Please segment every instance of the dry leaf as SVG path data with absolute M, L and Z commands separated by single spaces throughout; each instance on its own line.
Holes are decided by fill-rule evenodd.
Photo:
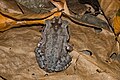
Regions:
M 116 35 L 119 35 L 120 33 L 120 9 L 119 9 L 116 15 L 113 20 L 113 24 L 114 30 Z
M 98 33 L 96 33 L 93 29 L 70 23 L 69 27 L 70 37 L 70 41 L 74 46 L 74 51 L 69 54 L 72 56 L 72 64 L 64 71 L 56 73 L 51 73 L 46 76 L 44 70 L 40 69 L 35 58 L 35 55 L 34 50 L 41 37 L 41 33 L 32 28 L 34 28 L 35 27 L 30 28 L 26 27 L 22 28 L 16 28 L 3 32 L 0 36 L 0 76 L 8 80 L 119 80 L 120 78 L 119 74 L 120 72 L 120 65 L 118 61 L 116 60 L 111 63 L 104 62 L 110 54 L 111 56 L 111 52 L 116 52 L 117 54 L 117 47 L 115 47 L 114 46 L 115 50 L 113 50 L 113 46 L 115 43 L 114 35 L 108 31 L 106 30 L 102 30 L 102 32 Z M 88 50 L 93 53 L 90 55 L 92 56 L 87 55 L 82 52 L 84 50 Z
M 60 16 L 61 14 L 61 12 L 56 12 L 58 11 L 52 12 L 51 12 L 43 14 L 26 14 L 28 15 L 24 14 L 12 14 L 1 11 L 0 10 L 1 15 L 0 13 L 0 19 L 1 17 L 0 22 L 1 20 L 0 25 L 0 31 L 4 31 L 13 27 L 18 27 L 22 25 L 26 25 L 37 24 L 44 24 L 46 19 L 51 19 L 56 16 Z M 7 16 L 9 17 L 6 17 Z
M 72 64 L 64 71 L 56 73 L 54 73 L 46 74 L 42 69 L 41 70 L 37 64 L 35 57 L 34 50 L 38 43 L 40 39 L 41 33 L 36 30 L 37 28 L 34 27 L 30 28 L 26 27 L 22 28 L 15 28 L 4 32 L 0 34 L 0 80 L 2 79 L 11 80 L 120 80 L 120 53 L 115 60 L 111 59 L 111 63 L 108 62 L 108 58 L 110 58 L 114 53 L 118 53 L 119 48 L 119 44 L 118 43 L 116 47 L 116 43 L 114 37 L 115 37 L 114 34 L 106 30 L 102 29 L 101 32 L 97 33 L 92 28 L 84 27 L 80 25 L 73 24 L 71 21 L 69 25 L 70 39 L 70 43 L 74 45 L 74 51 L 69 54 L 73 57 L 72 62 Z M 90 56 L 85 54 L 81 51 L 85 51 L 83 50 L 88 50 L 92 53 L 86 53 L 92 55 Z M 2 21 L 1 19 L 7 19 L 3 16 L 2 15 L 0 19 Z M 3 23 L 5 23 L 6 20 L 4 20 Z M 30 0 L 33 1 L 35 0 Z M 58 1 L 60 0 L 55 0 Z M 44 0 L 40 0 L 42 1 Z
M 30 13 L 34 13 L 32 11 L 22 5 L 18 3 L 17 4 L 15 0 L 0 0 L 0 9 L 3 11 L 5 11 L 9 13 L 14 13 L 21 14 L 25 13 L 29 14 Z
M 65 10 L 62 12 L 64 12 L 69 15 L 70 15 L 70 13 L 68 7 L 66 3 L 66 0 L 61 0 L 57 2 L 58 1 L 50 0 L 59 10 L 63 10 L 61 9 Z
M 11 13 L 15 13 L 22 14 L 22 13 L 19 7 L 18 7 L 16 2 L 14 1 L 16 0 L 0 0 L 0 8 L 3 12 L 4 11 Z
M 115 16 L 117 12 L 120 7 L 120 1 L 118 0 L 99 0 L 100 4 L 100 5 L 106 16 L 107 16 L 111 23 L 112 25 L 112 21 L 114 20 L 112 20 L 114 16 Z
M 58 11 L 55 7 L 52 11 L 51 9 L 51 12 L 46 13 L 42 14 L 32 14 L 34 13 L 28 14 L 24 14 L 18 13 L 20 14 L 16 13 L 9 13 L 9 11 L 7 12 L 4 10 L 0 10 L 0 19 L 1 17 L 0 22 L 0 31 L 4 31 L 13 27 L 17 27 L 23 25 L 39 24 L 44 24 L 46 19 L 50 19 L 56 16 L 60 16 L 61 15 L 61 11 Z M 0 3 L 6 3 L 7 2 L 2 1 L 4 2 L 1 1 Z M 12 7 L 16 6 L 18 4 L 12 6 L 11 4 Z M 1 8 L 1 9 L 5 9 L 5 8 Z M 6 5 L 4 4 L 4 6 L 3 7 Z M 11 9 L 14 10 L 13 8 Z M 56 4 L 57 6 L 57 3 Z

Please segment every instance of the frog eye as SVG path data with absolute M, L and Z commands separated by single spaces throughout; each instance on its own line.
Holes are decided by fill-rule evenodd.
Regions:
M 67 45 L 66 48 L 66 50 L 70 52 L 73 51 L 73 47 L 69 45 Z

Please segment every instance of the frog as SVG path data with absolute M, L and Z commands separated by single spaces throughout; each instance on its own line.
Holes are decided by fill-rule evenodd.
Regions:
M 68 21 L 64 20 L 63 20 L 59 17 L 54 17 L 54 18 L 50 20 L 46 20 L 45 23 L 46 24 L 44 29 L 42 33 L 42 38 L 38 44 L 38 45 L 35 49 L 36 61 L 37 59 L 38 64 L 42 70 L 43 69 L 45 71 L 50 73 L 51 72 L 58 72 L 62 71 L 66 69 L 70 66 L 72 59 L 72 58 L 69 54 L 73 49 L 74 48 L 70 45 L 69 40 L 70 38 L 68 30 Z

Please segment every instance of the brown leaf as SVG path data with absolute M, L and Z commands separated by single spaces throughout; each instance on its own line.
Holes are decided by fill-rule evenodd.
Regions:
M 118 43 L 116 47 L 116 42 L 114 38 L 115 37 L 114 34 L 106 30 L 102 29 L 102 31 L 98 33 L 95 32 L 94 29 L 92 29 L 88 27 L 84 27 L 80 25 L 73 24 L 71 21 L 69 25 L 70 39 L 70 44 L 71 42 L 74 46 L 74 51 L 70 53 L 70 54 L 73 58 L 70 66 L 64 71 L 56 73 L 52 73 L 48 74 L 43 71 L 43 70 L 39 68 L 36 61 L 35 56 L 34 50 L 41 37 L 41 33 L 35 30 L 36 28 L 30 28 L 26 27 L 22 28 L 15 28 L 4 32 L 0 34 L 0 79 L 15 80 L 37 80 L 35 79 L 42 80 L 120 80 L 120 56 L 117 56 L 117 58 L 115 60 L 111 59 L 111 63 L 108 63 L 108 57 L 109 59 L 113 53 L 117 54 L 119 49 Z M 83 53 L 84 50 L 88 50 L 93 53 L 92 54 L 91 56 Z M 2 16 L 0 17 L 1 23 L 2 21 L 1 19 L 5 20 L 2 22 L 5 23 L 4 21 L 7 21 L 6 17 Z
M 0 24 L 0 31 L 4 31 L 13 27 L 21 27 L 19 26 L 24 25 L 39 24 L 44 24 L 46 19 L 51 19 L 55 17 L 56 16 L 60 16 L 61 14 L 61 12 L 56 12 L 58 11 L 52 12 L 51 12 L 43 14 L 26 14 L 28 15 L 24 14 L 12 14 L 1 11 L 0 12 L 1 12 L 0 17 L 1 18 L 0 21 L 1 21 Z
M 113 23 L 115 34 L 118 35 L 120 34 L 120 11 L 119 9 L 116 15 L 113 20 Z
M 58 1 L 50 0 L 59 10 L 63 10 L 61 9 L 65 10 L 62 12 L 64 12 L 69 15 L 70 15 L 70 13 L 68 7 L 66 3 L 66 0 L 61 0 L 57 2 Z
M 0 0 L 0 9 L 3 11 L 5 11 L 9 13 L 15 13 L 19 14 L 28 13 L 26 14 L 30 13 L 34 13 L 33 12 L 29 10 L 29 9 L 18 3 L 17 4 L 15 0 Z
M 51 73 L 47 75 L 43 70 L 39 68 L 36 61 L 35 56 L 34 50 L 41 37 L 41 33 L 33 29 L 33 27 L 31 28 L 26 27 L 22 28 L 17 28 L 9 30 L 0 34 L 0 76 L 8 80 L 36 80 L 34 79 L 43 80 L 119 80 L 120 78 L 119 74 L 120 72 L 120 63 L 116 61 L 111 62 L 113 63 L 108 63 L 104 61 L 111 55 L 111 52 L 117 52 L 117 48 L 116 46 L 114 51 L 113 48 L 113 46 L 115 43 L 114 35 L 106 30 L 102 30 L 102 32 L 98 33 L 96 33 L 93 29 L 80 26 L 81 25 L 71 24 L 69 26 L 70 37 L 70 41 L 74 46 L 74 51 L 69 54 L 73 57 L 72 60 L 71 65 L 64 71 L 56 73 Z M 84 50 L 88 50 L 93 53 L 92 54 L 91 56 L 89 55 L 87 55 L 82 52 Z
M 112 23 L 112 20 L 114 16 L 115 16 L 117 12 L 120 7 L 120 1 L 118 0 L 99 0 L 101 7 L 103 10 L 106 16 L 107 16 L 111 23 Z
M 18 13 L 14 11 L 17 9 L 12 8 L 11 7 L 14 7 L 18 5 L 17 4 L 13 5 L 11 5 L 8 3 L 10 2 L 7 3 L 7 2 L 3 0 L 3 1 L 0 2 L 1 3 L 3 3 L 3 6 L 0 6 L 1 7 L 0 10 L 0 19 L 1 17 L 0 22 L 0 31 L 4 31 L 13 27 L 18 27 L 22 25 L 26 25 L 37 24 L 44 24 L 46 19 L 50 19 L 56 16 L 60 16 L 61 15 L 61 11 L 58 11 L 55 7 L 52 11 L 51 9 L 51 12 L 46 13 L 42 14 L 32 14 L 34 13 L 28 14 L 23 14 L 20 12 Z M 8 10 L 7 12 L 4 7 L 6 7 L 4 6 L 9 7 L 11 8 L 7 8 L 9 9 Z M 13 10 L 13 12 L 9 13 L 9 10 L 10 9 L 10 11 Z M 18 10 L 20 8 L 17 7 Z M 15 3 L 13 0 L 12 4 L 14 2 Z M 61 6 L 60 3 L 59 5 Z M 7 4 L 9 4 L 8 6 Z

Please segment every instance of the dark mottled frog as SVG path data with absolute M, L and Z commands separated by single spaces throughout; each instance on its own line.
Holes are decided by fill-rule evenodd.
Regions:
M 52 20 L 46 20 L 46 26 L 43 32 L 42 36 L 42 40 L 38 43 L 38 47 L 35 50 L 36 58 L 38 63 L 40 67 L 41 68 L 45 70 L 47 72 L 56 72 L 64 70 L 69 66 L 71 61 L 72 61 L 72 57 L 67 53 L 72 50 L 72 48 L 69 44 L 68 42 L 69 38 L 68 29 L 67 30 L 68 22 L 65 20 L 60 19 L 62 18 L 55 18 L 57 17 L 53 18 Z

